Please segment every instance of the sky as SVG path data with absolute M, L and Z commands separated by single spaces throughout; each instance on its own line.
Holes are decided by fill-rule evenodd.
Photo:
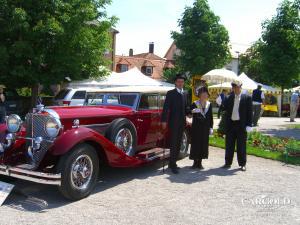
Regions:
M 117 16 L 119 20 L 115 28 L 120 32 L 117 36 L 116 50 L 118 55 L 128 55 L 130 47 L 134 50 L 134 54 L 148 52 L 149 42 L 155 42 L 155 54 L 163 57 L 173 41 L 171 37 L 171 31 L 179 31 L 178 22 L 182 15 L 186 6 L 192 6 L 194 0 L 113 0 L 113 3 L 107 7 L 108 16 Z M 216 15 L 220 17 L 222 23 L 228 30 L 232 47 L 232 52 L 238 51 L 243 52 L 254 42 L 260 38 L 261 34 L 261 23 L 276 14 L 276 10 L 282 0 L 208 0 L 209 5 Z

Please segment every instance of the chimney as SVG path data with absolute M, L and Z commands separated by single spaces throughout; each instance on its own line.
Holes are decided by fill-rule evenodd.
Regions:
M 133 56 L 133 49 L 131 49 L 133 48 L 129 49 L 129 56 Z
M 154 42 L 150 42 L 149 45 L 149 53 L 154 53 Z

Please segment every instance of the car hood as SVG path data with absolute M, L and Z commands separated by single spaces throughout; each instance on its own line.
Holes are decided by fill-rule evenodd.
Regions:
M 60 119 L 72 119 L 100 117 L 115 116 L 119 116 L 126 115 L 133 111 L 133 109 L 129 107 L 115 106 L 74 106 L 70 107 L 50 107 L 45 110 L 54 115 L 56 114 Z

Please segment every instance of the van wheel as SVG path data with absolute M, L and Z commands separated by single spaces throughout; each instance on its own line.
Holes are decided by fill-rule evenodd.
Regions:
M 132 122 L 127 119 L 123 118 L 119 119 L 117 119 L 112 122 L 106 132 L 105 137 L 115 144 L 115 146 L 122 150 L 125 154 L 129 156 L 133 156 L 135 153 L 135 151 L 137 143 L 137 137 L 136 130 Z
M 59 173 L 61 173 L 61 185 L 59 188 L 59 190 L 62 194 L 66 198 L 74 201 L 79 200 L 88 196 L 93 190 L 97 182 L 99 171 L 99 159 L 97 154 L 94 148 L 87 144 L 80 144 L 71 151 L 61 157 L 58 164 L 57 168 Z

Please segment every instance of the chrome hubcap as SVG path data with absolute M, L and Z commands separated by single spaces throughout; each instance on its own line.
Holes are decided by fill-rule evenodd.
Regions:
M 181 153 L 186 153 L 186 147 L 187 149 L 188 141 L 187 134 L 184 132 L 183 134 L 181 146 L 181 150 L 180 148 Z
M 71 180 L 72 186 L 76 189 L 83 190 L 81 189 L 86 189 L 89 184 L 90 183 L 93 172 L 93 166 L 91 158 L 87 155 L 80 155 L 73 163 L 71 169 Z
M 120 129 L 116 136 L 115 141 L 115 145 L 122 150 L 127 154 L 131 151 L 133 143 L 133 138 L 130 130 L 126 128 L 121 128 L 123 129 Z

